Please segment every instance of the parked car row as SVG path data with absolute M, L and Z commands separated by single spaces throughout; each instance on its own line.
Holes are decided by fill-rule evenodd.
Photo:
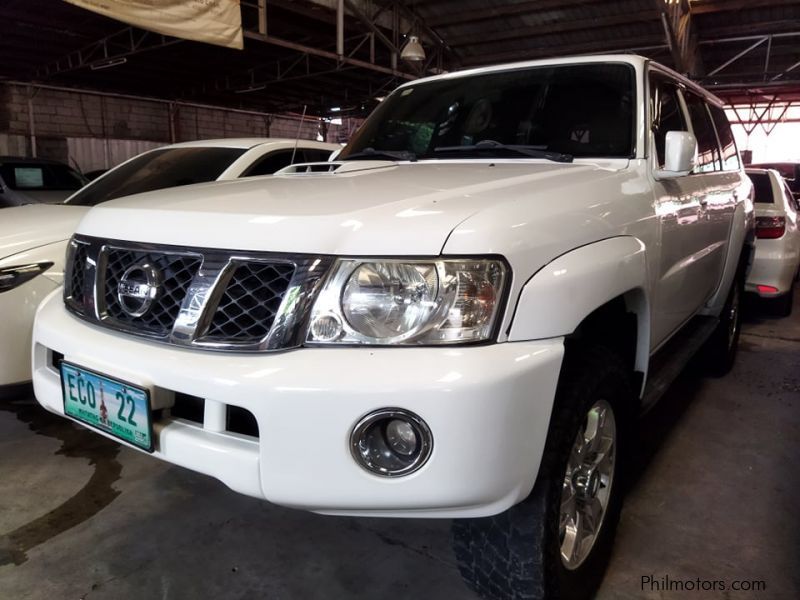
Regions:
M 746 290 L 771 301 L 780 315 L 787 316 L 792 312 L 794 285 L 800 271 L 800 230 L 798 230 L 798 201 L 778 171 L 770 169 L 747 169 L 747 173 L 754 185 L 754 194 L 757 242 L 753 265 L 746 284 Z

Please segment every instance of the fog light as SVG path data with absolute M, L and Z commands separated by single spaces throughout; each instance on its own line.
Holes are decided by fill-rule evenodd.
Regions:
M 368 414 L 355 427 L 351 435 L 351 451 L 357 463 L 370 472 L 389 477 L 396 477 L 409 474 L 421 468 L 430 456 L 433 443 L 430 430 L 425 422 L 418 416 L 406 410 L 395 408 L 387 408 Z

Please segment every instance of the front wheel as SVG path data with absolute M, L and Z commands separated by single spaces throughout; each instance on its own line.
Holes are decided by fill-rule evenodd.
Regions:
M 622 361 L 607 350 L 597 348 L 572 354 L 562 372 L 544 454 L 534 489 L 526 500 L 497 516 L 481 519 L 455 520 L 453 526 L 454 549 L 461 573 L 467 584 L 483 598 L 490 600 L 586 599 L 593 595 L 604 574 L 618 521 L 624 487 L 622 475 L 633 395 L 629 375 Z
M 742 277 L 737 277 L 733 282 L 720 317 L 718 325 L 706 343 L 701 353 L 703 363 L 710 375 L 717 377 L 724 376 L 732 369 L 737 351 L 741 330 L 741 301 L 743 293 Z

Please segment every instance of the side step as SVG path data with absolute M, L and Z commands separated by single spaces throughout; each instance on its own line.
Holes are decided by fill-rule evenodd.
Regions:
M 642 412 L 649 410 L 661 397 L 711 335 L 714 331 L 719 321 L 717 317 L 703 316 L 696 316 L 685 325 L 660 349 L 651 357 L 646 386 L 642 400 Z

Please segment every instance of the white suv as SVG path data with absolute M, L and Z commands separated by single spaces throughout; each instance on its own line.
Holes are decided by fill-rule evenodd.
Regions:
M 680 75 L 638 56 L 611 55 L 523 63 L 454 73 L 404 84 L 382 102 L 334 163 L 288 167 L 266 182 L 235 181 L 114 201 L 90 210 L 72 239 L 64 292 L 46 298 L 36 317 L 33 349 L 35 394 L 42 406 L 162 459 L 217 478 L 238 492 L 287 506 L 336 515 L 455 518 L 455 551 L 466 581 L 486 598 L 586 597 L 599 584 L 619 513 L 633 417 L 650 407 L 689 358 L 704 345 L 706 365 L 721 374 L 732 365 L 739 333 L 739 301 L 753 244 L 751 191 L 720 101 Z

